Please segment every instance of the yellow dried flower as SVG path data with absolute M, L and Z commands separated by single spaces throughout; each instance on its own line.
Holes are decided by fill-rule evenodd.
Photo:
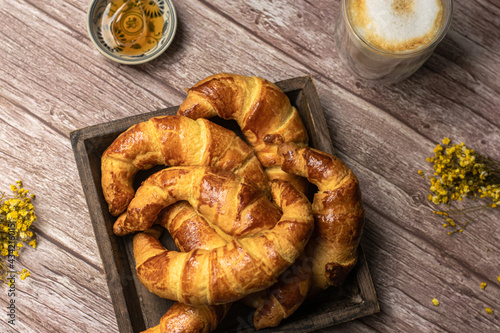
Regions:
M 483 289 L 484 290 L 487 285 L 487 283 L 486 282 L 482 282 L 481 285 L 481 289 Z
M 452 145 L 450 139 L 446 137 L 442 141 L 443 145 L 439 144 L 434 148 L 434 157 L 426 158 L 428 162 L 433 163 L 434 174 L 430 179 L 430 193 L 427 200 L 435 204 L 449 204 L 453 201 L 461 201 L 466 198 L 476 199 L 487 199 L 489 203 L 477 206 L 445 211 L 434 212 L 444 218 L 450 216 L 454 217 L 446 220 L 449 225 L 457 229 L 451 233 L 462 232 L 467 224 L 481 215 L 488 208 L 497 209 L 500 205 L 500 162 L 478 154 L 474 149 L 470 149 L 463 143 Z M 467 219 L 465 223 L 458 223 L 456 216 L 465 216 Z
M 7 220 L 11 220 L 9 221 L 16 220 L 18 217 L 18 211 L 12 211 L 7 214 Z
M 25 269 L 23 269 L 20 275 L 21 280 L 24 280 L 31 275 L 30 272 Z
M 14 273 L 19 274 L 22 280 L 31 275 L 25 268 L 20 272 L 15 270 L 16 257 L 20 256 L 21 250 L 26 243 L 35 248 L 36 246 L 36 238 L 34 233 L 31 229 L 32 223 L 36 220 L 36 216 L 32 202 L 34 195 L 28 195 L 29 191 L 24 188 L 21 181 L 17 181 L 15 185 L 10 186 L 13 195 L 0 192 L 0 280 L 8 284 L 12 282 L 7 277 L 7 273 Z
M 489 314 L 493 314 L 493 310 L 490 308 L 485 308 L 485 311 Z
M 435 298 L 432 299 L 432 304 L 435 306 L 439 306 L 440 304 L 440 302 Z

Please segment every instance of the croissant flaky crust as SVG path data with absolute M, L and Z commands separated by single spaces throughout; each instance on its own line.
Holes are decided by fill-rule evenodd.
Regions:
M 314 195 L 313 208 L 315 223 L 315 230 L 306 248 L 306 255 L 312 259 L 313 289 L 322 290 L 330 286 L 340 286 L 356 263 L 357 259 L 357 250 L 362 233 L 364 221 L 364 211 L 361 200 L 361 194 L 356 176 L 341 160 L 336 157 L 312 148 L 299 148 L 292 143 L 287 143 L 278 148 L 282 158 L 282 167 L 285 171 L 303 176 L 318 187 L 318 192 Z
M 134 253 L 138 277 L 148 290 L 162 297 L 193 305 L 220 304 L 235 301 L 247 295 L 264 289 L 275 283 L 279 275 L 295 261 L 305 247 L 313 228 L 313 220 L 310 204 L 306 197 L 287 182 L 275 181 L 271 182 L 271 192 L 276 203 L 284 213 L 279 219 L 279 209 L 270 202 L 263 192 L 254 185 L 231 173 L 208 167 L 177 167 L 161 171 L 147 179 L 138 190 L 135 197 L 129 205 L 125 221 L 132 220 L 122 225 L 122 230 L 131 231 L 148 229 L 151 225 L 149 221 L 154 221 L 160 210 L 176 201 L 186 200 L 199 212 L 225 233 L 237 236 L 242 234 L 243 229 L 249 236 L 234 239 L 223 246 L 210 251 L 204 250 L 195 250 L 185 253 L 166 250 L 156 238 L 143 232 L 134 236 Z M 266 230 L 260 230 L 262 225 L 274 225 Z M 182 178 L 191 179 L 187 184 Z
M 295 176 L 282 172 L 279 166 L 281 161 L 277 151 L 279 145 L 286 142 L 293 142 L 302 147 L 307 146 L 308 138 L 307 131 L 296 108 L 292 106 L 286 94 L 274 84 L 262 78 L 245 76 L 233 74 L 222 73 L 210 76 L 197 83 L 188 91 L 188 95 L 184 102 L 179 106 L 178 114 L 195 119 L 219 116 L 224 119 L 234 119 L 238 123 L 247 142 L 254 150 L 258 158 L 268 173 L 269 179 L 281 179 L 290 181 L 301 190 L 305 190 L 308 182 Z
M 120 135 L 104 152 L 101 160 L 102 180 L 101 180 L 104 196 L 108 204 L 110 213 L 116 216 L 124 211 L 134 196 L 133 180 L 138 170 L 145 170 L 157 165 L 180 166 L 200 165 L 215 166 L 248 178 L 263 189 L 267 188 L 268 179 L 251 148 L 231 131 L 204 119 L 194 120 L 180 116 L 165 116 L 153 118 L 147 121 L 135 125 Z

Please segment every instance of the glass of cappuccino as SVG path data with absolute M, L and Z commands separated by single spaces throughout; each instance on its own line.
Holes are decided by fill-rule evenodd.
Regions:
M 413 74 L 429 57 L 446 34 L 452 21 L 453 5 L 452 0 L 342 0 L 342 7 L 338 16 L 335 29 L 335 38 L 339 56 L 343 64 L 357 77 L 367 82 L 376 83 L 391 84 L 402 80 Z

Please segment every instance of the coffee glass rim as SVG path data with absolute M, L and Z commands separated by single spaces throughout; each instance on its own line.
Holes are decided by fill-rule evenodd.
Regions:
M 388 56 L 404 58 L 405 57 L 412 57 L 419 54 L 424 53 L 431 49 L 435 47 L 443 40 L 447 33 L 451 25 L 453 18 L 453 13 L 454 7 L 453 0 L 441 0 L 444 1 L 449 1 L 449 9 L 448 16 L 444 18 L 446 20 L 443 25 L 438 35 L 431 43 L 426 46 L 413 51 L 404 52 L 398 53 L 382 51 L 368 43 L 365 39 L 360 36 L 357 31 L 353 28 L 350 17 L 348 14 L 348 8 L 347 3 L 353 0 L 342 0 L 342 9 L 341 7 L 342 14 L 347 25 L 352 34 L 365 46 L 369 49 L 379 54 Z

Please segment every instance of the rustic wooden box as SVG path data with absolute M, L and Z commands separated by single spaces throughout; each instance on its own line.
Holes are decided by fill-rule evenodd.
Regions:
M 118 237 L 113 234 L 112 228 L 115 218 L 109 214 L 101 189 L 100 159 L 103 152 L 118 135 L 133 125 L 155 116 L 176 114 L 178 107 L 172 107 L 163 110 L 159 110 L 73 131 L 70 135 L 76 161 L 87 203 L 115 311 L 120 332 L 127 333 L 138 332 L 158 324 L 161 317 L 173 302 L 159 298 L 146 290 L 138 280 L 135 273 L 135 264 L 131 247 L 132 236 Z M 378 312 L 379 307 L 375 291 L 363 251 L 361 249 L 358 263 L 342 287 L 328 289 L 318 298 L 305 302 L 298 311 L 276 328 L 262 330 L 259 332 L 309 332 Z M 298 110 L 308 130 L 310 138 L 310 146 L 332 154 L 334 153 L 326 122 L 314 84 L 311 77 L 307 76 L 281 81 L 276 83 L 288 96 L 293 104 Z M 215 332 L 254 332 L 252 322 L 253 310 L 237 303 Z M 136 178 L 136 186 L 149 175 L 161 168 L 157 167 L 150 170 L 141 172 Z M 221 125 L 237 130 L 234 122 L 215 119 Z M 169 249 L 176 249 L 168 235 L 161 240 Z

